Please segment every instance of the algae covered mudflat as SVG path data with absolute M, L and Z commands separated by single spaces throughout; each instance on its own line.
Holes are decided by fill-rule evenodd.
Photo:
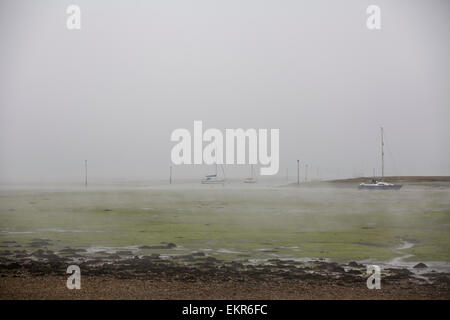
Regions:
M 191 253 L 199 253 L 223 260 L 262 261 L 273 258 L 300 259 L 325 258 L 335 261 L 367 260 L 382 261 L 392 261 L 404 255 L 406 261 L 432 261 L 448 262 L 450 258 L 450 192 L 448 188 L 417 187 L 405 188 L 397 192 L 363 192 L 350 188 L 338 188 L 327 186 L 308 188 L 283 188 L 272 186 L 253 188 L 228 185 L 203 187 L 184 185 L 173 187 L 161 185 L 149 187 L 97 189 L 91 190 L 2 190 L 0 196 L 0 234 L 1 250 L 24 250 L 28 252 L 43 248 L 62 253 L 66 250 L 79 250 L 89 255 L 118 253 L 124 255 L 145 255 L 154 253 L 164 256 L 176 256 Z

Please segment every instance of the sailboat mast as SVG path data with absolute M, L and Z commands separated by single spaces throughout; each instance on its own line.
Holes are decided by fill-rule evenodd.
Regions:
M 221 164 L 221 167 L 223 175 L 223 179 L 225 182 L 226 177 L 223 164 Z
M 88 180 L 87 165 L 87 160 L 85 160 L 85 187 L 86 189 L 88 184 Z
M 381 148 L 382 164 L 381 168 L 382 178 L 384 178 L 384 142 L 383 131 L 383 127 L 381 127 Z

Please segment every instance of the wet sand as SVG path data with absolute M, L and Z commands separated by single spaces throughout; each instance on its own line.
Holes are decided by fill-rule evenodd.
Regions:
M 279 299 L 329 299 L 333 300 L 352 299 L 450 299 L 450 293 L 448 285 L 429 285 L 419 284 L 406 280 L 399 281 L 393 284 L 382 285 L 381 290 L 369 290 L 365 285 L 365 280 L 358 284 L 334 283 L 328 280 L 316 281 L 289 280 L 285 279 L 257 281 L 253 280 L 244 281 L 228 280 L 195 281 L 189 282 L 162 278 L 154 279 L 120 279 L 109 276 L 90 276 L 82 277 L 81 290 L 70 290 L 66 288 L 66 277 L 53 275 L 45 276 L 36 276 L 23 273 L 19 275 L 4 275 L 0 280 L 0 299 L 158 299 Z

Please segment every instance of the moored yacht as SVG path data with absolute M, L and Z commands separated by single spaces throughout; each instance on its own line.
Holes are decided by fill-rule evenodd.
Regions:
M 396 184 L 388 183 L 383 181 L 377 181 L 374 177 L 370 183 L 361 183 L 358 187 L 358 189 L 379 190 L 397 190 L 401 188 L 403 186 L 400 184 Z M 384 136 L 383 127 L 381 127 L 381 163 L 382 173 L 381 180 L 384 178 Z
M 223 178 L 221 178 L 218 176 L 217 165 L 216 163 L 215 168 L 215 174 L 206 175 L 201 181 L 202 184 L 224 184 L 225 182 L 225 174 L 222 164 L 221 166 L 223 173 Z

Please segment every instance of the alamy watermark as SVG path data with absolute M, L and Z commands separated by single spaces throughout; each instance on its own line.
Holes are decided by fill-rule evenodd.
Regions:
M 177 165 L 184 164 L 261 164 L 260 175 L 274 175 L 278 173 L 279 167 L 279 129 L 270 129 L 270 138 L 268 129 L 225 129 L 225 135 L 219 129 L 211 128 L 203 131 L 203 125 L 202 121 L 194 121 L 193 134 L 187 129 L 183 128 L 175 129 L 171 135 L 171 141 L 178 142 L 172 149 L 171 154 L 172 163 Z M 209 143 L 203 148 L 204 142 Z M 270 143 L 270 153 L 269 150 L 269 141 Z M 226 141 L 224 145 L 224 137 Z
M 371 275 L 367 278 L 366 284 L 368 289 L 381 289 L 381 269 L 379 266 L 375 265 L 368 265 L 367 268 L 367 274 Z
M 380 30 L 381 28 L 381 10 L 379 6 L 375 5 L 371 5 L 367 7 L 366 12 L 369 15 L 366 22 L 366 25 L 369 30 Z
M 66 22 L 66 26 L 68 30 L 80 30 L 81 28 L 81 10 L 79 6 L 77 5 L 69 5 L 66 10 L 66 12 L 69 16 L 67 18 Z
M 66 8 L 66 12 L 68 15 L 66 22 L 66 26 L 68 30 L 81 30 L 81 9 L 79 5 L 72 4 Z M 366 21 L 366 25 L 369 30 L 381 30 L 381 10 L 379 6 L 375 5 L 369 5 L 366 10 L 366 14 L 369 15 Z
M 81 271 L 79 266 L 75 265 L 71 265 L 67 267 L 66 273 L 71 274 L 68 278 L 66 282 L 66 287 L 69 289 L 81 289 Z

